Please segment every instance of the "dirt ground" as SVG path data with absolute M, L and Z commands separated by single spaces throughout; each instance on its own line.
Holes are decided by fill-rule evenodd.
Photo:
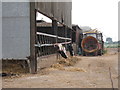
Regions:
M 12 77 L 10 78 L 6 77 L 2 79 L 2 87 L 5 88 L 112 88 L 112 84 L 111 80 L 113 81 L 113 86 L 114 88 L 118 88 L 118 77 L 119 79 L 118 72 L 118 54 L 116 49 L 108 49 L 108 53 L 102 56 L 97 56 L 93 57 L 91 56 L 87 57 L 83 56 L 75 56 L 79 59 L 81 59 L 73 66 L 65 66 L 67 67 L 58 66 L 61 68 L 54 68 L 56 67 L 48 68 L 47 68 L 39 72 L 37 73 L 39 74 L 26 74 L 19 76 Z M 111 74 L 111 79 L 110 77 L 110 72 Z

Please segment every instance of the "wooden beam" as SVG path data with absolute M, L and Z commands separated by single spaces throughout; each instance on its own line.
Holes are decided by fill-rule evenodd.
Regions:
M 55 39 L 56 44 L 58 41 L 58 25 L 56 20 L 52 20 L 52 27 L 54 32 L 54 36 L 55 34 L 57 37 Z
M 37 71 L 37 64 L 36 53 L 35 46 L 34 46 L 36 42 L 36 13 L 35 6 L 35 2 L 30 2 L 30 73 L 35 74 Z
M 56 20 L 52 20 L 52 28 L 54 32 L 54 36 L 55 34 L 57 37 L 55 39 L 55 43 L 58 43 L 58 29 L 58 25 Z M 56 59 L 58 59 L 58 55 L 59 57 L 57 50 L 56 52 Z

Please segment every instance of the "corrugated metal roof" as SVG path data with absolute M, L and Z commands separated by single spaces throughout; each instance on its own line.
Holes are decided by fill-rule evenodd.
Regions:
M 96 29 L 94 29 L 89 31 L 83 32 L 86 33 L 102 33 Z
M 72 4 L 72 2 L 35 2 L 35 8 L 43 14 L 49 17 L 53 18 L 62 23 L 71 28 L 72 28 L 71 19 Z

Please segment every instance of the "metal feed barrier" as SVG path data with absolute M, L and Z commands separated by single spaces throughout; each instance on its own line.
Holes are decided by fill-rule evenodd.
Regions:
M 47 55 L 53 54 L 57 52 L 57 48 L 55 48 L 55 45 L 60 44 L 65 44 L 63 45 L 71 43 L 71 38 L 60 37 L 55 35 L 48 34 L 39 32 L 37 32 L 37 40 L 35 45 L 37 53 L 37 57 L 39 57 Z M 57 38 L 57 43 L 56 41 Z

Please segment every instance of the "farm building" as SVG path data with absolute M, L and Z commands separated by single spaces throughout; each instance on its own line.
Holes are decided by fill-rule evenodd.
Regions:
M 73 28 L 72 35 L 72 42 L 74 46 L 74 50 L 75 54 L 78 54 L 79 50 L 80 48 L 81 50 L 81 44 L 83 37 L 83 32 L 81 28 L 77 25 L 72 25 L 72 30 Z
M 2 2 L 2 43 L 0 43 L 2 47 L 2 55 L 0 58 L 0 59 L 5 60 L 25 60 L 29 61 L 30 68 L 30 72 L 32 73 L 36 73 L 38 68 L 39 62 L 37 59 L 38 57 L 41 58 L 41 55 L 37 56 L 37 52 L 36 48 L 39 48 L 38 41 L 39 43 L 42 36 L 43 40 L 48 40 L 46 41 L 41 43 L 44 45 L 58 43 L 58 41 L 62 42 L 67 40 L 68 38 L 71 42 L 70 37 L 71 36 L 67 37 L 67 32 L 62 36 L 58 36 L 60 35 L 58 32 L 58 22 L 65 27 L 63 31 L 62 30 L 59 32 L 62 32 L 67 30 L 67 28 L 72 29 L 71 18 L 72 3 L 71 1 L 69 2 Z M 47 28 L 47 33 L 46 35 L 44 30 L 44 34 L 42 31 L 37 28 L 36 13 L 38 12 L 46 16 L 52 20 L 52 24 L 51 24 L 53 32 L 52 33 L 48 33 L 49 30 Z M 51 63 L 50 58 L 56 58 L 56 55 L 53 55 L 54 56 L 49 56 L 49 62 L 46 61 L 46 63 Z M 42 59 L 39 60 L 42 61 Z M 52 35 L 48 35 L 49 34 L 50 34 Z M 39 36 L 39 40 L 38 38 Z M 52 53 L 54 54 L 54 52 Z M 52 39 L 51 37 L 52 36 Z M 63 40 L 60 40 L 61 39 Z M 41 51 L 40 52 L 41 54 Z
M 58 23 L 57 32 L 57 39 L 55 38 L 56 36 L 55 32 L 52 26 L 52 23 L 49 23 L 42 20 L 43 21 L 38 20 L 40 21 L 37 21 L 37 33 L 40 35 L 37 35 L 38 46 L 40 44 L 44 45 L 41 47 L 37 46 L 36 51 L 37 51 L 36 54 L 38 58 L 38 68 L 42 67 L 43 68 L 47 66 L 52 65 L 50 63 L 53 63 L 56 57 L 55 53 L 58 53 L 55 51 L 57 51 L 53 44 L 54 42 L 54 45 L 57 41 L 57 43 L 61 43 L 66 46 L 66 50 L 67 48 L 67 44 L 64 43 L 69 42 L 72 40 L 71 37 L 72 33 L 72 29 L 64 26 L 65 25 L 59 24 Z M 50 57 L 49 58 L 49 59 L 46 58 Z M 42 63 L 41 61 L 42 59 Z M 46 63 L 47 61 L 48 63 Z

